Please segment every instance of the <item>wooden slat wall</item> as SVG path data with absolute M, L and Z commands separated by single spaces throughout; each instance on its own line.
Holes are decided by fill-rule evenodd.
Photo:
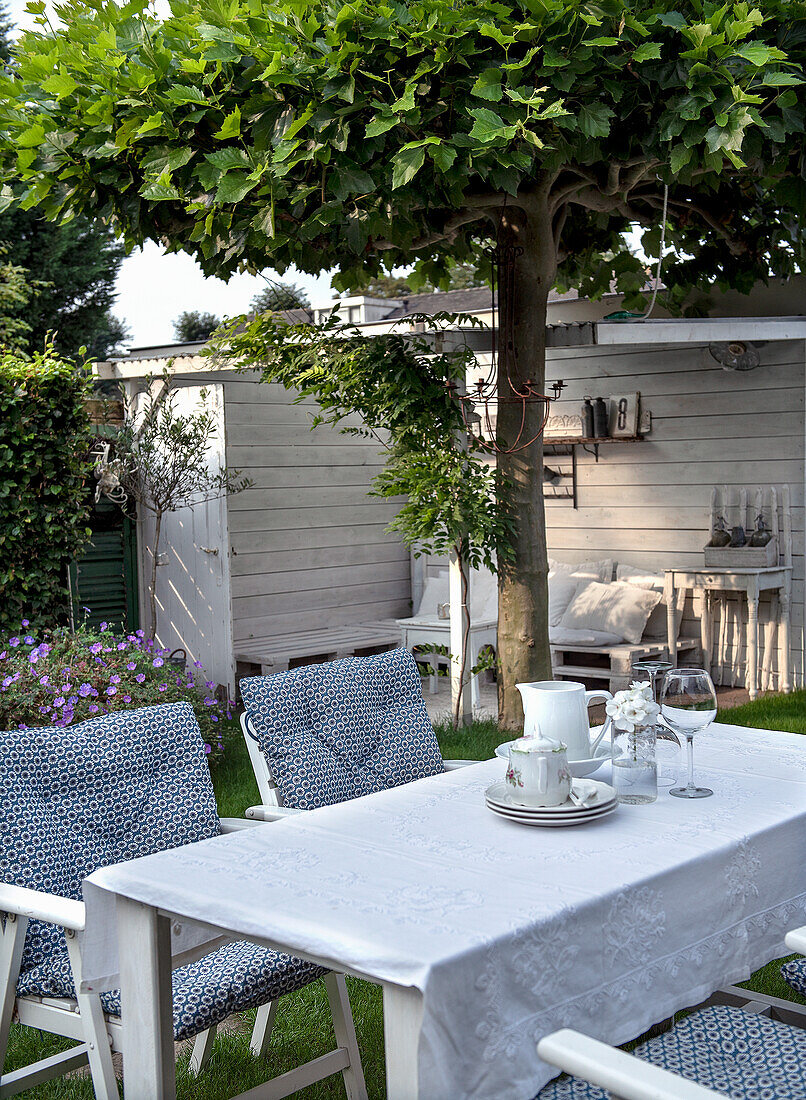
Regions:
M 310 431 L 316 405 L 311 400 L 297 405 L 281 386 L 258 384 L 255 375 L 245 374 L 225 382 L 227 463 L 255 481 L 253 487 L 229 500 L 234 643 L 292 632 L 409 615 L 411 604 L 410 556 L 400 541 L 385 530 L 397 510 L 396 504 L 366 495 L 371 480 L 384 465 L 376 441 L 345 435 L 324 425 Z
M 652 432 L 643 443 L 602 446 L 599 462 L 578 447 L 578 511 L 565 501 L 546 501 L 549 553 L 567 562 L 608 556 L 625 563 L 660 570 L 669 566 L 692 567 L 703 564 L 702 549 L 707 538 L 711 486 L 726 483 L 738 502 L 738 488 L 788 484 L 792 487 L 794 546 L 794 579 L 792 609 L 792 666 L 798 683 L 803 684 L 804 514 L 804 363 L 806 352 L 803 341 L 762 345 L 760 367 L 750 372 L 725 372 L 702 346 L 620 349 L 585 348 L 551 352 L 547 370 L 548 381 L 563 379 L 568 385 L 553 411 L 562 414 L 576 413 L 585 394 L 596 396 L 641 392 L 643 407 L 652 412 Z M 683 626 L 684 634 L 699 635 L 699 604 L 689 602 Z M 741 672 L 743 677 L 744 637 L 739 638 Z M 731 630 L 728 645 L 738 644 Z

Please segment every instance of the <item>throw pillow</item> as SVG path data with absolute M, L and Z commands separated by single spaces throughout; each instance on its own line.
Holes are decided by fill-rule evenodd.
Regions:
M 579 589 L 591 582 L 587 579 L 582 579 L 575 575 L 563 572 L 549 573 L 548 583 L 549 603 L 549 627 L 557 627 L 564 613 Z
M 570 574 L 580 577 L 587 577 L 601 583 L 609 583 L 613 578 L 614 563 L 612 559 L 591 560 L 579 563 L 568 563 L 549 558 L 548 561 L 550 572 Z
M 623 583 L 603 584 L 592 582 L 583 586 L 574 597 L 561 619 L 559 626 L 568 629 L 602 631 L 616 635 L 633 644 L 640 643 L 650 615 L 661 599 L 662 593 Z

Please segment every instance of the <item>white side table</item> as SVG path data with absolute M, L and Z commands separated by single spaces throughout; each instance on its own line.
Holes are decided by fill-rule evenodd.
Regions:
M 712 641 L 712 592 L 744 592 L 748 606 L 746 684 L 751 699 L 756 699 L 758 692 L 758 611 L 760 594 L 765 591 L 778 590 L 780 611 L 778 647 L 779 655 L 780 689 L 786 693 L 791 692 L 790 671 L 790 603 L 792 580 L 792 565 L 781 565 L 762 568 L 706 568 L 690 570 L 666 570 L 664 596 L 667 608 L 667 626 L 670 660 L 675 663 L 677 632 L 674 595 L 677 589 L 697 590 L 702 593 L 701 635 L 703 655 L 708 654 L 709 672 Z

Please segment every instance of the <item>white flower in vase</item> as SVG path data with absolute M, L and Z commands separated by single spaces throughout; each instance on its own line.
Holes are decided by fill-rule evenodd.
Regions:
M 653 700 L 651 683 L 633 682 L 629 688 L 615 693 L 612 700 L 607 702 L 606 711 L 616 728 L 632 734 L 639 727 L 653 723 L 657 720 L 660 708 Z

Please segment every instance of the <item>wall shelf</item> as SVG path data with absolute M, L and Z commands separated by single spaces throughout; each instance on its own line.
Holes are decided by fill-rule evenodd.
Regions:
M 580 446 L 589 453 L 593 454 L 597 463 L 599 459 L 599 446 L 611 444 L 630 444 L 644 441 L 644 436 L 639 434 L 634 436 L 610 437 L 584 437 L 576 436 L 543 438 L 544 447 L 573 447 Z

